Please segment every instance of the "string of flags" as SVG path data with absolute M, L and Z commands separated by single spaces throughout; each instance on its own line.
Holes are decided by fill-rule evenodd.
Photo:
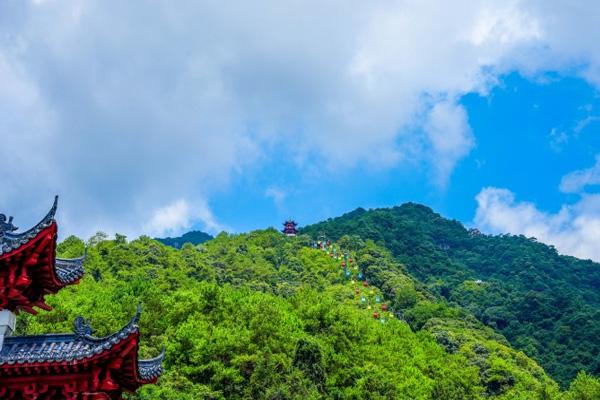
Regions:
M 311 243 L 312 248 L 321 250 L 329 256 L 332 260 L 340 261 L 339 266 L 341 267 L 343 278 L 354 288 L 354 297 L 360 307 L 372 311 L 372 317 L 384 324 L 389 320 L 395 318 L 394 314 L 378 290 L 370 286 L 365 273 L 357 264 L 348 251 L 343 251 L 337 246 L 322 236 L 318 240 Z

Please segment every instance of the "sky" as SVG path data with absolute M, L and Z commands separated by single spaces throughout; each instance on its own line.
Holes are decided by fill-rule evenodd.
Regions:
M 60 195 L 59 220 L 61 236 L 75 234 L 86 238 L 99 231 L 129 235 L 174 236 L 192 229 L 237 232 L 280 225 L 285 218 L 294 218 L 303 226 L 359 208 L 387 207 L 411 201 L 428 205 L 441 214 L 488 233 L 524 234 L 555 246 L 561 253 L 600 261 L 600 44 L 600 3 L 596 1 L 513 0 L 327 1 L 188 1 L 0 0 L 0 208 L 24 228 L 38 221 L 49 208 L 54 194 Z

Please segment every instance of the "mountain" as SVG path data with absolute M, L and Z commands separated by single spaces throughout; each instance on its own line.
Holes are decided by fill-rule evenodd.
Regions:
M 484 235 L 475 229 L 468 230 L 461 223 L 444 218 L 427 207 L 411 202 L 398 207 L 368 210 L 360 208 L 345 215 L 303 228 L 301 232 L 316 237 L 325 235 L 332 240 L 342 239 L 347 235 L 355 235 L 364 240 L 369 239 L 390 250 L 396 260 L 404 265 L 411 276 L 424 283 L 427 289 L 454 305 L 459 306 L 473 314 L 478 320 L 502 334 L 512 345 L 536 360 L 565 388 L 581 369 L 595 375 L 600 374 L 600 264 L 558 254 L 555 248 L 523 236 L 502 235 L 496 236 Z
M 166 245 L 179 249 L 186 243 L 190 243 L 194 245 L 202 244 L 214 238 L 210 235 L 201 231 L 190 231 L 179 237 L 156 238 L 154 239 Z
M 504 338 L 477 320 L 463 307 L 451 305 L 407 274 L 405 267 L 394 259 L 388 250 L 370 241 L 346 237 L 326 250 L 316 248 L 307 234 L 289 238 L 272 229 L 236 235 L 221 234 L 201 247 L 186 244 L 179 250 L 145 237 L 127 243 L 123 236 L 115 240 L 93 240 L 88 242 L 87 273 L 79 285 L 69 287 L 49 299 L 56 311 L 19 317 L 18 331 L 23 334 L 70 331 L 76 315 L 85 315 L 100 336 L 109 333 L 126 323 L 141 300 L 144 312 L 139 323 L 144 336 L 141 343 L 141 356 L 154 356 L 166 345 L 165 371 L 158 385 L 147 386 L 128 398 L 137 400 L 248 399 L 433 399 L 455 400 L 472 399 L 534 399 L 573 400 L 593 399 L 600 394 L 600 381 L 581 373 L 566 392 L 560 392 L 558 386 L 536 362 L 512 348 Z M 71 236 L 58 246 L 58 254 L 65 257 L 81 254 L 85 242 Z M 348 259 L 339 259 L 346 252 Z

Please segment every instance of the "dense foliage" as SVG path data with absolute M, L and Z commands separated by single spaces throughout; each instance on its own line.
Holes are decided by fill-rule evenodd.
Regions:
M 156 238 L 154 239 L 164 244 L 178 249 L 182 248 L 184 244 L 189 243 L 193 245 L 201 244 L 210 240 L 214 237 L 204 232 L 200 231 L 191 231 L 186 233 L 181 236 L 177 237 Z
M 143 356 L 154 356 L 166 344 L 165 372 L 158 385 L 145 387 L 130 398 L 137 399 L 445 399 L 592 399 L 600 393 L 598 381 L 583 373 L 569 392 L 560 393 L 557 384 L 531 359 L 508 346 L 504 339 L 480 323 L 463 309 L 449 306 L 415 283 L 386 251 L 373 243 L 342 237 L 336 248 L 348 250 L 354 261 L 351 276 L 347 277 L 337 258 L 322 250 L 311 248 L 308 236 L 288 238 L 272 229 L 233 236 L 223 234 L 200 246 L 186 245 L 179 251 L 146 237 L 128 243 L 123 235 L 112 241 L 99 234 L 88 242 L 87 275 L 79 285 L 67 288 L 49 299 L 56 310 L 19 318 L 18 331 L 27 334 L 70 331 L 73 319 L 79 314 L 89 318 L 98 335 L 114 332 L 130 318 L 139 300 L 145 308 L 140 322 Z M 71 236 L 58 247 L 62 256 L 76 256 L 83 252 L 84 242 Z M 362 272 L 371 283 L 367 286 L 355 279 Z M 382 314 L 374 319 L 373 310 Z
M 350 233 L 371 240 L 389 249 L 398 260 L 406 266 L 410 274 L 426 284 L 427 288 L 450 302 L 463 307 L 484 323 L 502 333 L 513 346 L 535 359 L 565 388 L 581 369 L 598 377 L 600 370 L 600 264 L 559 255 L 553 247 L 537 242 L 535 238 L 505 235 L 495 236 L 484 235 L 475 229 L 467 230 L 458 222 L 445 219 L 425 206 L 408 203 L 395 208 L 370 210 L 358 209 L 341 217 L 307 227 L 302 231 L 316 237 L 323 234 L 334 240 Z

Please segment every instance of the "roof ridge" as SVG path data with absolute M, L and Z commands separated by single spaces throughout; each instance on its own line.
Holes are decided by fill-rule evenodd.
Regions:
M 134 332 L 139 332 L 139 328 L 137 324 L 141 315 L 142 308 L 141 303 L 138 303 L 137 309 L 135 314 L 125 326 L 115 333 L 102 337 L 91 336 L 94 331 L 89 322 L 81 316 L 77 317 L 74 322 L 74 333 L 76 338 L 83 341 L 87 341 L 95 343 L 101 342 L 110 341 L 117 337 L 124 337 Z
M 57 210 L 58 202 L 58 196 L 56 194 L 52 207 L 43 219 L 27 231 L 20 233 L 12 233 L 12 228 L 7 230 L 5 229 L 0 232 L 0 255 L 13 251 L 27 243 L 32 239 L 35 238 L 38 233 L 49 226 L 55 221 L 54 218 Z

